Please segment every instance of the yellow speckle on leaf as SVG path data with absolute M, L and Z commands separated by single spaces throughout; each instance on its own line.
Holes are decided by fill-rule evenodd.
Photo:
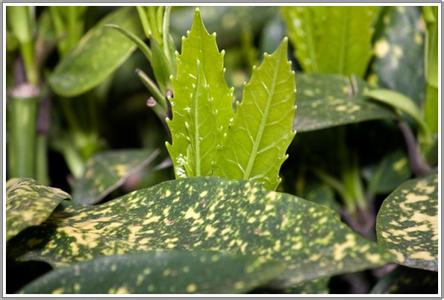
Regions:
M 376 41 L 374 51 L 376 56 L 381 58 L 385 57 L 388 53 L 390 48 L 390 46 L 386 40 L 383 39 Z
M 205 232 L 207 233 L 207 237 L 209 237 L 213 236 L 216 231 L 218 230 L 209 224 L 205 227 L 205 228 Z
M 428 261 L 437 259 L 435 258 L 437 257 L 432 256 L 430 252 L 426 251 L 419 251 L 410 255 L 410 258 L 415 259 L 424 260 L 428 260 Z
M 194 293 L 197 289 L 197 288 L 196 284 L 192 283 L 190 284 L 186 287 L 186 291 L 189 293 Z
M 64 293 L 64 288 L 58 288 L 54 290 L 53 289 L 52 294 L 60 294 Z
M 186 219 L 190 219 L 190 218 L 194 219 L 198 219 L 200 216 L 200 214 L 195 212 L 193 208 L 190 207 L 186 212 L 184 218 Z

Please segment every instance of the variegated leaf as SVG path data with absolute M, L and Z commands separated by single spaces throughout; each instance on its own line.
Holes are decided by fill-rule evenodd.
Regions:
M 71 265 L 65 268 L 57 269 L 39 278 L 22 289 L 20 293 L 75 294 L 125 294 L 172 293 L 176 294 L 193 293 L 239 293 L 246 292 L 257 286 L 265 283 L 279 273 L 285 267 L 279 263 L 265 260 L 249 255 L 230 255 L 218 252 L 188 251 L 167 250 L 142 253 L 100 257 L 96 259 Z
M 199 10 L 196 10 L 191 30 L 186 38 L 182 38 L 182 52 L 177 58 L 177 76 L 172 80 L 174 95 L 172 102 L 172 120 L 168 120 L 168 125 L 170 129 L 172 138 L 172 144 L 167 143 L 167 148 L 174 165 L 176 177 L 207 176 L 212 175 L 212 168 L 216 161 L 217 150 L 223 141 L 223 136 L 227 129 L 229 121 L 233 114 L 232 108 L 233 90 L 230 90 L 225 81 L 224 76 L 223 62 L 224 52 L 220 53 L 217 46 L 215 34 L 211 35 L 207 32 L 202 21 Z
M 28 227 L 39 225 L 47 219 L 63 199 L 70 199 L 70 195 L 59 189 L 40 185 L 34 179 L 22 178 L 15 178 L 9 180 L 6 184 L 6 239 L 9 240 Z
M 247 181 L 228 181 L 213 177 L 203 178 L 189 178 L 165 182 L 151 188 L 137 191 L 101 205 L 76 210 L 72 207 L 56 211 L 46 223 L 39 227 L 29 229 L 18 237 L 8 250 L 12 257 L 41 260 L 56 266 L 63 266 L 74 262 L 92 259 L 98 256 L 131 253 L 161 249 L 211 250 L 254 255 L 269 259 L 282 260 L 286 265 L 286 271 L 273 282 L 279 286 L 293 286 L 304 281 L 335 274 L 360 270 L 381 265 L 392 259 L 390 254 L 373 243 L 362 238 L 342 223 L 335 212 L 323 206 L 290 195 L 265 190 L 260 184 Z
M 118 150 L 100 153 L 94 156 L 87 162 L 85 171 L 83 176 L 75 182 L 73 189 L 73 201 L 77 203 L 89 205 L 99 202 L 105 197 L 124 183 L 128 177 L 144 168 L 154 160 L 158 155 L 160 151 L 140 150 Z
M 238 103 L 233 123 L 228 130 L 224 145 L 220 153 L 215 175 L 233 179 L 253 180 L 263 183 L 266 188 L 271 190 L 276 188 L 280 181 L 279 174 L 280 167 L 287 157 L 286 151 L 296 133 L 292 130 L 295 111 L 295 82 L 294 73 L 291 69 L 290 63 L 287 59 L 287 39 L 285 38 L 276 51 L 271 55 L 265 55 L 264 61 L 258 68 L 253 70 L 251 79 L 244 89 L 242 102 Z
M 391 251 L 396 257 L 396 262 L 400 264 L 412 267 L 436 271 L 438 267 L 438 198 L 438 177 L 436 173 L 423 178 L 408 181 L 399 186 L 384 202 L 378 214 L 376 227 L 378 240 L 379 243 Z

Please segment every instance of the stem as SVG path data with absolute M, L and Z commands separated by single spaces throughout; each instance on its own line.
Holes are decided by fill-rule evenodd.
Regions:
M 23 59 L 26 75 L 28 82 L 34 85 L 34 86 L 38 86 L 39 82 L 37 66 L 34 53 L 34 45 L 33 41 L 31 41 L 20 44 L 20 52 Z
M 47 169 L 48 164 L 47 155 L 47 135 L 37 135 L 36 144 L 36 181 L 43 185 L 48 185 L 49 183 L 48 168 Z
M 23 84 L 13 89 L 8 104 L 8 113 L 7 117 L 8 125 L 8 145 L 9 177 L 22 177 L 35 178 L 36 122 L 38 98 L 38 90 L 33 86 L 29 84 Z
M 152 58 L 152 54 L 151 50 L 142 40 L 132 33 L 128 31 L 117 25 L 112 24 L 108 24 L 104 27 L 108 27 L 116 30 L 122 34 L 138 46 L 138 47 L 150 62 L 151 62 Z
M 171 64 L 171 58 L 169 48 L 169 27 L 170 19 L 171 7 L 169 6 L 165 8 L 165 12 L 163 20 L 163 47 L 165 55 L 169 64 L 170 66 Z
M 142 70 L 138 69 L 136 69 L 136 73 L 139 77 L 144 85 L 145 85 L 152 95 L 160 105 L 164 111 L 166 111 L 167 103 L 166 105 L 166 100 L 165 98 L 156 85 Z
M 403 121 L 399 121 L 398 124 L 405 141 L 408 153 L 410 165 L 412 171 L 416 177 L 420 177 L 425 175 L 429 173 L 431 169 L 428 165 L 424 160 L 420 153 L 413 133 L 407 123 Z
M 145 10 L 145 8 L 141 6 L 138 6 L 136 7 L 139 15 L 139 18 L 142 24 L 142 27 L 144 31 L 146 37 L 149 38 L 151 35 L 151 30 L 150 26 L 148 22 L 147 16 Z

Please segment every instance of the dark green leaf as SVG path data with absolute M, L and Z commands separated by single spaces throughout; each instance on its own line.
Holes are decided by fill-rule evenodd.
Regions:
M 129 57 L 136 47 L 132 42 L 115 30 L 105 27 L 106 24 L 115 24 L 136 35 L 142 38 L 143 34 L 135 7 L 125 7 L 118 9 L 102 20 L 85 35 L 74 49 L 67 54 L 57 66 L 51 75 L 49 81 L 52 88 L 58 95 L 69 97 L 75 96 L 83 93 L 98 85 L 103 81 Z
M 288 294 L 328 294 L 330 291 L 328 286 L 330 279 L 330 277 L 324 277 L 322 278 L 317 279 L 307 282 L 305 282 L 294 287 L 286 290 L 284 291 Z
M 302 132 L 322 129 L 330 127 L 378 119 L 390 119 L 395 118 L 394 114 L 390 109 L 369 101 L 363 96 L 363 92 L 367 89 L 367 85 L 361 80 L 355 77 L 348 78 L 344 76 L 336 75 L 304 74 L 297 74 L 296 79 L 297 85 L 298 113 L 295 119 L 295 127 L 297 131 Z
M 438 273 L 434 272 L 398 266 L 397 268 L 380 279 L 370 292 L 372 294 L 434 294 L 438 293 Z
M 293 286 L 304 281 L 329 275 L 360 270 L 381 265 L 393 258 L 389 253 L 359 236 L 341 222 L 338 215 L 330 209 L 290 195 L 265 190 L 259 183 L 240 181 L 228 181 L 213 177 L 201 178 L 189 178 L 165 182 L 151 188 L 137 191 L 101 205 L 80 209 L 74 212 L 72 207 L 67 211 L 59 210 L 42 226 L 32 228 L 17 237 L 8 250 L 15 258 L 43 260 L 57 267 L 103 255 L 121 254 L 159 249 L 213 250 L 255 255 L 265 258 L 285 261 L 287 270 L 274 282 L 279 285 Z M 28 238 L 41 239 L 40 243 L 32 245 L 27 244 Z
M 229 89 L 224 79 L 223 58 L 224 54 L 219 52 L 216 42 L 216 36 L 207 32 L 201 18 L 199 10 L 196 10 L 192 27 L 187 37 L 183 38 L 181 54 L 177 58 L 177 74 L 173 80 L 172 119 L 168 121 L 172 139 L 172 144 L 167 143 L 167 148 L 174 165 L 175 173 L 177 178 L 186 177 L 212 175 L 212 169 L 216 161 L 217 150 L 221 145 L 230 119 L 233 115 L 232 105 L 233 91 Z
M 397 188 L 384 202 L 378 214 L 376 227 L 378 240 L 379 243 L 391 251 L 396 257 L 396 262 L 400 264 L 412 267 L 436 271 L 438 267 L 438 198 L 438 177 L 436 173 L 423 178 L 407 181 Z
M 400 92 L 412 99 L 419 105 L 424 95 L 424 87 L 425 83 L 424 74 L 424 28 L 422 28 L 421 11 L 419 7 L 400 6 L 396 7 L 387 7 L 381 17 L 383 25 L 382 29 L 375 38 L 374 50 L 375 58 L 372 67 L 374 74 L 371 78 L 381 87 L 395 90 Z
M 233 123 L 229 129 L 219 157 L 215 175 L 233 179 L 253 180 L 263 183 L 266 188 L 271 190 L 276 188 L 280 181 L 279 174 L 280 167 L 287 157 L 286 151 L 295 134 L 292 129 L 293 125 L 295 110 L 294 100 L 295 96 L 295 82 L 294 73 L 291 69 L 290 63 L 287 59 L 287 39 L 284 39 L 278 49 L 271 55 L 266 55 L 263 62 L 257 69 L 253 69 L 253 73 L 249 82 L 244 88 L 242 102 L 238 103 Z
M 372 167 L 370 181 L 369 179 L 368 191 L 373 194 L 385 194 L 389 193 L 410 177 L 411 171 L 409 165 L 408 157 L 404 151 L 399 150 L 388 154 L 376 165 Z
M 125 182 L 126 179 L 133 174 L 138 172 L 152 162 L 158 155 L 160 151 L 140 150 L 119 150 L 100 153 L 92 157 L 86 164 L 86 169 L 83 176 L 75 182 L 73 189 L 73 201 L 77 203 L 89 205 L 97 203 Z
M 26 228 L 38 225 L 45 221 L 50 216 L 53 211 L 62 200 L 71 198 L 68 194 L 59 189 L 40 185 L 39 186 L 35 180 L 26 178 L 15 178 L 9 180 L 6 184 L 6 234 L 7 240 L 15 236 Z
M 248 255 L 229 255 L 218 252 L 184 251 L 171 250 L 103 257 L 90 261 L 75 264 L 65 268 L 57 269 L 39 278 L 22 289 L 20 293 L 87 294 L 101 293 L 106 294 L 159 293 L 239 293 L 246 292 L 257 286 L 265 283 L 276 275 L 283 269 L 283 265 L 275 262 L 270 262 Z

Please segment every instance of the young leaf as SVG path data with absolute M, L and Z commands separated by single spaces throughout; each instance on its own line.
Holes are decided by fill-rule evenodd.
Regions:
M 133 174 L 136 173 L 151 163 L 158 155 L 160 151 L 134 150 L 121 150 L 117 151 L 113 151 L 100 153 L 92 157 L 86 164 L 86 169 L 83 176 L 75 182 L 73 189 L 73 201 L 80 204 L 91 205 L 99 202 L 105 197 L 124 183 L 127 178 Z
M 23 288 L 20 293 L 92 294 L 97 293 L 122 294 L 173 293 L 177 294 L 192 293 L 238 293 L 247 292 L 257 286 L 265 283 L 274 277 L 283 269 L 283 265 L 276 262 L 268 261 L 249 255 L 230 255 L 218 252 L 164 250 L 160 251 L 103 257 L 89 261 L 75 264 L 65 268 L 57 269 L 37 279 Z
M 396 257 L 396 262 L 400 264 L 412 267 L 435 271 L 438 267 L 438 198 L 438 178 L 436 173 L 423 178 L 407 181 L 397 188 L 383 203 L 378 214 L 376 226 L 378 242 L 392 252 Z
M 200 178 L 195 177 L 166 182 L 148 189 L 139 190 L 101 205 L 76 210 L 72 207 L 56 211 L 44 225 L 32 228 L 17 237 L 7 250 L 11 255 L 22 259 L 43 260 L 55 266 L 61 266 L 74 262 L 92 259 L 98 256 L 139 252 L 160 249 L 212 250 L 255 255 L 263 258 L 285 261 L 287 270 L 275 283 L 285 286 L 293 286 L 304 281 L 340 273 L 351 272 L 381 265 L 392 259 L 391 254 L 357 235 L 341 222 L 338 215 L 326 207 L 286 194 L 269 191 L 263 188 L 261 184 L 248 181 L 229 181 L 214 177 Z M 30 238 L 38 239 L 39 243 L 27 244 Z
M 369 77 L 381 87 L 398 91 L 413 99 L 418 106 L 424 95 L 424 86 L 425 82 L 424 73 L 424 30 L 421 26 L 421 11 L 419 7 L 408 6 L 397 7 L 391 6 L 384 8 L 384 12 L 381 14 L 380 19 L 384 24 L 382 29 L 375 37 L 375 42 L 373 47 L 375 56 L 372 65 L 372 71 L 375 73 Z
M 184 177 L 212 175 L 212 168 L 216 160 L 216 150 L 220 147 L 230 119 L 232 115 L 232 105 L 233 91 L 229 89 L 224 79 L 223 58 L 224 54 L 218 51 L 215 35 L 208 34 L 202 21 L 199 10 L 196 10 L 191 30 L 186 38 L 183 37 L 182 52 L 177 58 L 177 74 L 172 83 L 174 96 L 172 100 L 172 120 L 168 120 L 168 125 L 170 129 L 172 138 L 172 144 L 167 143 L 167 148 L 174 165 L 175 173 L 177 178 Z
M 379 12 L 379 7 L 351 6 L 317 7 L 285 7 L 284 15 L 291 40 L 296 50 L 296 56 L 306 71 L 322 73 L 334 73 L 348 75 L 354 74 L 362 77 L 366 71 L 367 65 L 372 55 L 371 40 L 374 29 L 373 25 Z
M 102 20 L 85 35 L 74 49 L 67 54 L 57 66 L 49 78 L 49 82 L 53 90 L 61 96 L 70 97 L 81 94 L 93 88 L 102 82 L 116 69 L 124 62 L 135 49 L 136 45 L 118 32 L 104 26 L 107 24 L 114 24 L 119 26 L 139 37 L 143 36 L 142 30 L 134 7 L 125 7 L 116 10 Z
M 59 189 L 38 185 L 35 180 L 26 178 L 16 178 L 8 180 L 6 184 L 6 239 L 9 240 L 28 227 L 39 225 L 47 219 L 62 200 L 71 198 L 68 194 Z
M 227 133 L 223 148 L 220 153 L 215 175 L 233 179 L 250 179 L 263 183 L 266 188 L 271 190 L 276 188 L 280 181 L 279 172 L 282 163 L 287 157 L 285 153 L 295 134 L 292 130 L 295 111 L 295 79 L 290 64 L 287 60 L 287 39 L 284 39 L 278 49 L 271 55 L 266 55 L 262 64 L 258 68 L 253 70 L 251 79 L 244 89 L 242 102 L 237 105 L 234 121 Z
M 394 119 L 395 115 L 391 110 L 381 105 L 367 101 L 363 95 L 364 90 L 369 86 L 364 81 L 356 77 L 349 78 L 344 76 L 336 75 L 306 74 L 299 73 L 296 77 L 297 91 L 296 96 L 298 100 L 298 116 L 295 120 L 295 129 L 299 132 L 303 132 L 317 130 L 342 125 L 380 119 Z

